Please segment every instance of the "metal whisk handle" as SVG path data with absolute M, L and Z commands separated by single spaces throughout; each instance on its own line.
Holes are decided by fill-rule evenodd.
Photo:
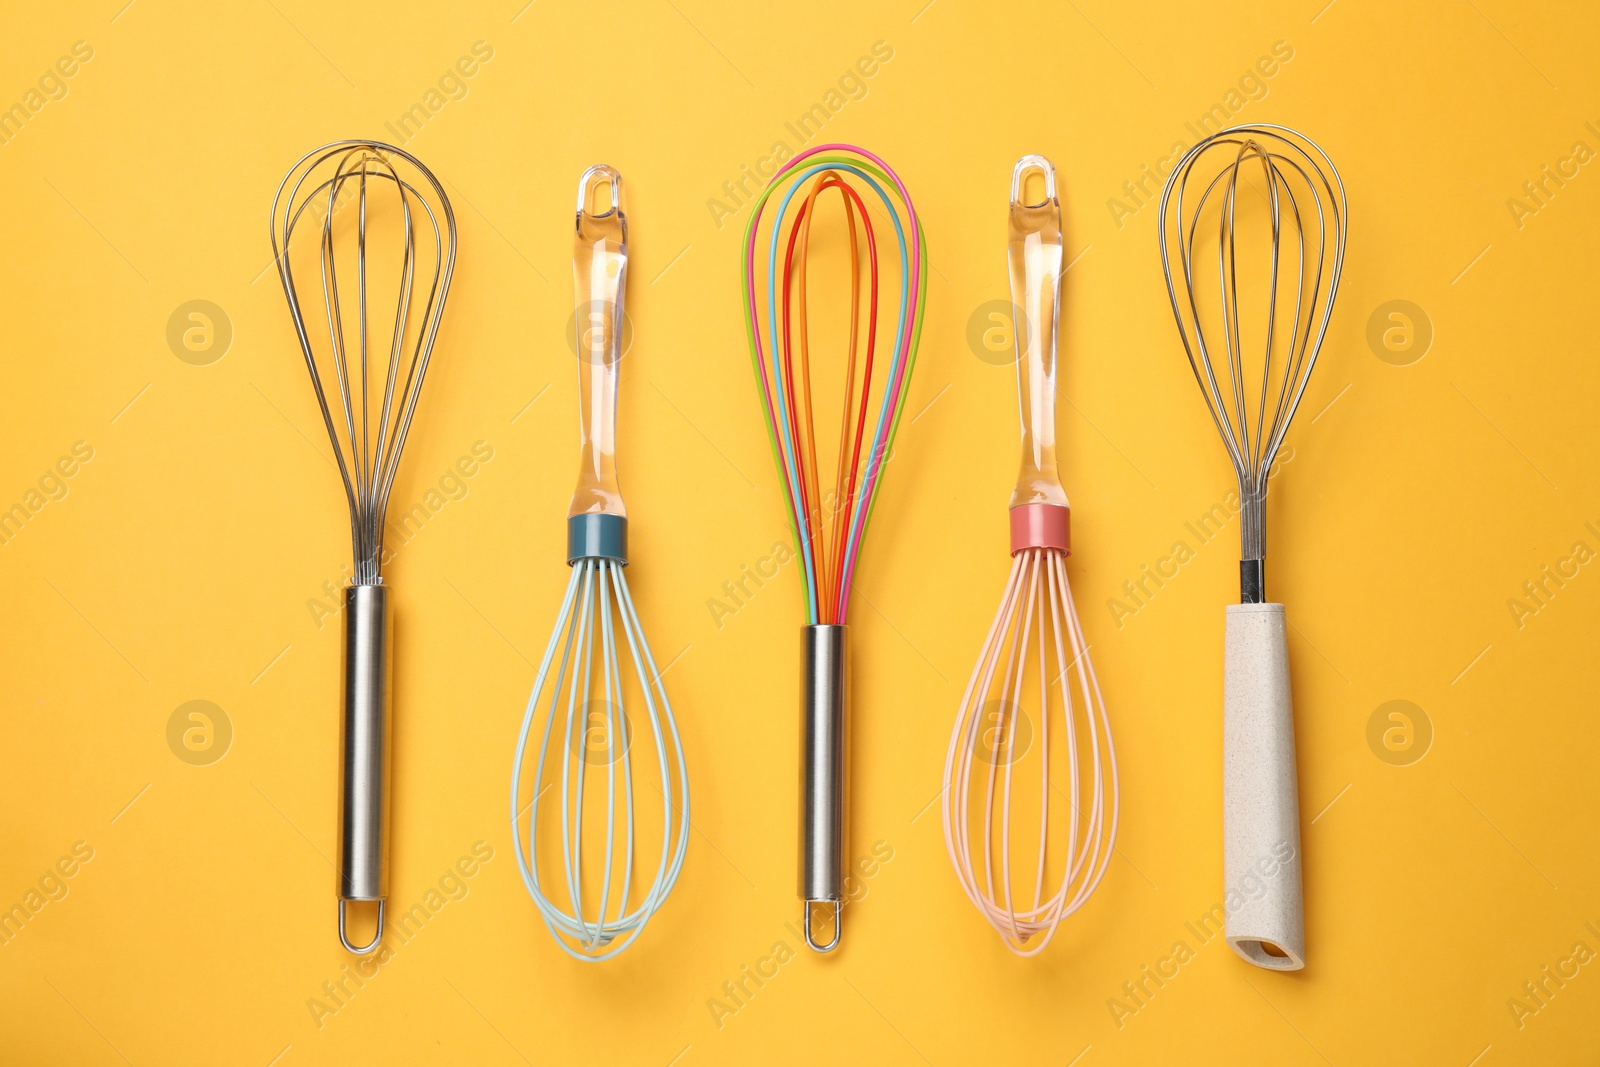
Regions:
M 387 829 L 390 816 L 391 705 L 390 700 L 391 643 L 390 608 L 385 585 L 352 585 L 345 589 L 345 644 L 343 664 L 342 770 L 339 857 L 339 930 L 342 943 L 349 950 L 362 955 L 377 950 L 383 935 L 383 901 L 387 894 L 388 866 Z M 345 934 L 346 904 L 352 901 L 376 901 L 379 905 L 377 930 L 369 945 L 353 946 Z
M 842 625 L 810 625 L 803 627 L 802 735 L 802 847 L 800 867 L 800 893 L 804 901 L 804 932 L 808 945 L 817 952 L 832 952 L 840 943 L 847 837 L 848 752 L 846 627 Z M 832 903 L 833 930 L 831 939 L 822 943 L 813 936 L 814 905 Z
M 1244 604 L 1258 604 L 1266 602 L 1264 574 L 1264 560 L 1260 558 L 1240 560 L 1240 602 Z

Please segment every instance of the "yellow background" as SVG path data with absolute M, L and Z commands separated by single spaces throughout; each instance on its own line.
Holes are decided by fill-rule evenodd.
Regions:
M 830 3 L 779 8 L 712 0 L 422 5 L 111 0 L 15 8 L 0 43 L 0 105 L 20 100 L 78 40 L 94 55 L 0 152 L 4 381 L 0 397 L 0 507 L 17 503 L 78 440 L 95 454 L 1 552 L 3 749 L 0 907 L 19 902 L 77 841 L 94 855 L 0 952 L 0 1057 L 6 1064 L 710 1063 L 1585 1063 L 1600 1056 L 1600 963 L 1591 962 L 1520 1026 L 1506 1002 L 1583 943 L 1600 951 L 1594 705 L 1600 573 L 1588 564 L 1520 627 L 1506 602 L 1581 541 L 1600 549 L 1595 354 L 1599 177 L 1590 163 L 1520 226 L 1505 202 L 1583 141 L 1600 150 L 1596 15 L 1575 5 L 1313 1 L 1180 13 L 1167 4 Z M 782 941 L 794 948 L 798 585 L 792 568 L 719 629 L 706 602 L 787 534 L 739 322 L 738 217 L 718 229 L 706 201 L 758 159 L 879 40 L 894 53 L 825 133 L 871 147 L 899 170 L 923 214 L 933 263 L 921 360 L 861 566 L 854 629 L 855 843 L 894 849 L 847 920 L 837 958 L 798 957 L 720 1026 L 707 1002 Z M 1153 206 L 1116 222 L 1106 204 L 1282 40 L 1294 51 L 1237 118 L 1284 122 L 1313 134 L 1342 169 L 1353 217 L 1343 290 L 1268 519 L 1272 594 L 1288 604 L 1299 748 L 1309 967 L 1300 975 L 1265 974 L 1184 929 L 1219 898 L 1221 607 L 1236 594 L 1236 524 L 1119 629 L 1105 603 L 1232 485 L 1176 340 L 1156 258 Z M 338 137 L 379 136 L 479 40 L 494 56 L 406 145 L 449 182 L 462 226 L 456 287 L 393 500 L 409 508 L 478 440 L 495 456 L 388 567 L 399 627 L 393 900 L 409 907 L 480 839 L 495 857 L 350 1003 L 318 1026 L 306 1003 L 347 963 L 333 930 L 339 631 L 306 606 L 349 560 L 343 504 L 270 262 L 266 223 L 275 183 L 303 152 Z M 550 942 L 517 876 L 504 812 L 514 730 L 567 573 L 560 559 L 576 442 L 575 377 L 567 343 L 573 186 L 582 167 L 601 160 L 621 168 L 632 229 L 634 346 L 623 375 L 621 467 L 634 524 L 634 591 L 661 660 L 688 649 L 669 675 L 691 766 L 695 829 L 681 883 L 638 945 L 601 968 L 573 963 Z M 1060 170 L 1069 244 L 1060 432 L 1077 549 L 1069 569 L 1111 708 L 1125 786 L 1118 856 L 1098 893 L 1040 960 L 1015 960 L 958 893 L 933 809 L 953 708 L 1001 589 L 1016 432 L 1013 370 L 977 358 L 966 337 L 973 311 L 1006 295 L 1003 212 L 1011 163 L 1044 152 Z M 215 301 L 232 321 L 232 347 L 208 366 L 179 361 L 165 339 L 169 315 L 192 299 Z M 221 761 L 194 767 L 167 746 L 168 717 L 195 698 L 223 708 L 234 736 Z M 1421 761 L 1395 767 L 1367 745 L 1368 718 L 1395 698 L 1420 706 L 1435 736 Z M 1392 366 L 1368 346 L 1368 317 L 1396 298 L 1423 308 L 1435 335 L 1421 360 Z M 1197 956 L 1119 1028 L 1106 1003 L 1182 938 Z

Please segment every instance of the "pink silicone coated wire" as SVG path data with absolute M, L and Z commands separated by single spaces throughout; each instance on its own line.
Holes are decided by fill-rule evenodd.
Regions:
M 1119 778 L 1106 708 L 1067 581 L 1064 555 L 1057 550 L 1033 548 L 1015 554 L 999 610 L 985 639 L 979 661 L 963 695 L 944 770 L 943 818 L 946 846 L 964 892 L 1014 953 L 1035 956 L 1050 943 L 1061 921 L 1080 909 L 1096 889 L 1109 866 L 1118 820 Z M 1030 652 L 1036 660 L 1033 680 L 1038 685 L 1040 786 L 1039 834 L 1030 903 L 1018 904 L 1012 878 L 1011 812 L 1015 768 L 1025 754 L 1014 751 Z M 1060 886 L 1048 895 L 1051 789 L 1064 794 L 1068 807 Z M 1061 791 L 1051 779 L 1050 689 L 1058 687 L 1068 782 Z M 996 735 L 1006 740 L 985 750 L 984 731 L 996 714 L 1001 718 Z M 981 840 L 973 841 L 971 823 L 975 800 L 981 805 Z M 974 770 L 981 778 L 982 798 L 974 798 Z M 1055 671 L 1051 676 L 1048 652 L 1054 650 Z M 1003 663 L 998 690 L 993 685 Z M 998 701 L 999 712 L 986 710 Z

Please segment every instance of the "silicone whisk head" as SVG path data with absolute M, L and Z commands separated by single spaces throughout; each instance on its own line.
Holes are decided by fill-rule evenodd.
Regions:
M 780 169 L 753 207 L 745 238 L 744 266 L 746 327 L 776 463 L 803 568 L 808 624 L 844 624 L 854 571 L 884 465 L 888 462 L 917 350 L 926 285 L 923 264 L 924 237 L 911 199 L 897 176 L 880 159 L 858 148 L 829 144 L 803 152 Z M 843 365 L 839 379 L 813 373 L 814 357 Z M 829 409 L 840 412 L 836 430 L 826 422 Z
M 444 187 L 424 165 L 403 150 L 376 141 L 354 140 L 327 144 L 299 160 L 281 182 L 272 207 L 271 236 L 276 266 L 347 495 L 353 541 L 354 585 L 380 583 L 386 507 L 419 398 L 450 287 L 456 251 L 456 222 Z M 320 293 L 319 308 L 303 307 L 303 301 Z
M 1110 860 L 1117 829 L 1119 791 L 1114 747 L 1105 704 L 1067 580 L 1064 552 L 1031 547 L 1015 554 L 1001 602 L 961 701 L 947 753 L 942 809 L 946 844 L 960 884 L 972 902 L 1014 952 L 1028 957 L 1043 951 L 1061 922 L 1082 907 L 1101 882 Z
M 513 838 L 521 876 L 552 936 L 575 959 L 597 961 L 612 958 L 632 944 L 675 886 L 685 857 L 689 826 L 689 792 L 682 744 L 671 705 L 644 632 L 620 561 L 591 557 L 577 561 L 527 705 L 514 759 L 511 805 Z M 542 717 L 543 726 L 534 742 L 534 723 Z

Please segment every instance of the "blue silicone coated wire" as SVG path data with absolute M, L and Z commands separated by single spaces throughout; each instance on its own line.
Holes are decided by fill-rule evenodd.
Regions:
M 678 728 L 625 579 L 623 565 L 616 560 L 590 557 L 575 562 L 556 625 L 535 677 L 520 731 L 513 766 L 510 818 L 517 862 L 525 885 L 555 941 L 574 959 L 596 962 L 613 957 L 631 945 L 671 891 L 681 871 L 688 841 L 689 797 L 683 750 Z M 633 766 L 616 618 L 639 679 L 662 787 L 661 846 L 653 879 L 635 906 L 628 907 L 634 884 L 635 824 Z M 582 804 L 587 776 L 587 759 L 578 753 L 594 690 L 597 642 L 599 655 L 599 692 L 603 694 L 608 739 L 605 754 L 606 823 L 600 888 L 592 912 L 585 913 Z M 544 791 L 559 785 L 564 902 L 558 901 L 539 875 L 532 844 Z M 519 805 L 528 741 L 542 702 L 547 712 L 532 776 L 528 836 L 520 830 Z M 556 718 L 564 719 L 560 777 L 545 784 L 545 768 Z M 619 765 L 621 781 L 622 841 L 617 833 Z M 619 891 L 613 892 L 619 848 L 622 852 Z M 553 680 L 550 670 L 559 648 L 561 655 Z

